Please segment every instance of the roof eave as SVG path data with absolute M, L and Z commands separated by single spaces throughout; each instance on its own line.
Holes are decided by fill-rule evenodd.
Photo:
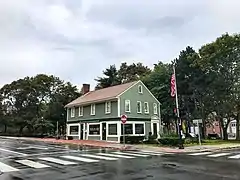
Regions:
M 77 106 L 86 105 L 92 104 L 95 103 L 99 103 L 109 100 L 114 100 L 118 98 L 116 97 L 112 97 L 110 98 L 106 98 L 98 100 L 90 101 L 83 102 L 79 103 L 70 104 L 72 103 L 70 103 L 65 106 L 65 108 L 69 108 Z

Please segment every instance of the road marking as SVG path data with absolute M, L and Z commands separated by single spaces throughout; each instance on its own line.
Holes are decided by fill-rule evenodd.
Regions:
M 59 164 L 64 165 L 73 165 L 78 163 L 63 160 L 55 158 L 50 157 L 46 157 L 44 158 L 38 158 L 41 160 L 47 161 Z
M 96 160 L 84 158 L 76 156 L 62 156 L 60 157 L 65 158 L 78 161 L 89 162 L 97 162 L 100 160 Z
M 22 153 L 14 151 L 13 151 L 6 149 L 0 148 L 0 151 L 3 151 L 17 154 L 25 156 L 29 155 L 27 154 Z
M 29 154 L 28 156 L 44 155 L 60 154 L 67 153 L 74 153 L 75 151 L 75 153 L 80 151 L 74 150 L 68 150 L 70 151 L 65 150 L 63 151 L 49 152 L 43 153 Z
M 194 156 L 205 155 L 212 154 L 212 152 L 201 152 L 199 153 L 198 153 L 188 154 Z
M 45 168 L 50 167 L 50 166 L 36 162 L 29 160 L 16 160 L 16 162 L 17 162 L 24 165 L 34 168 L 38 169 L 39 168 Z
M 19 171 L 19 169 L 14 168 L 5 164 L 0 162 L 0 171 L 3 172 L 8 172 Z
M 237 155 L 236 155 L 228 157 L 230 159 L 239 159 L 240 158 L 240 154 L 239 154 Z
M 125 155 L 133 156 L 142 157 L 148 157 L 149 155 L 144 154 L 146 155 L 140 154 L 129 153 L 119 152 L 113 152 L 114 154 Z
M 232 153 L 219 153 L 217 154 L 213 154 L 207 156 L 209 157 L 218 157 L 225 156 L 230 154 Z
M 127 156 L 115 154 L 101 153 L 96 153 L 100 155 L 113 157 L 124 158 L 131 159 L 136 157 L 128 156 Z
M 80 155 L 86 157 L 95 158 L 107 160 L 118 160 L 118 158 L 108 157 L 98 155 L 86 154 L 82 154 L 84 155 Z

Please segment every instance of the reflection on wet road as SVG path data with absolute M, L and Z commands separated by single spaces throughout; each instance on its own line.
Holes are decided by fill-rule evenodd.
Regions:
M 41 179 L 48 180 L 80 180 L 84 179 L 99 180 L 107 179 L 114 180 L 128 179 L 141 180 L 155 179 L 162 180 L 182 180 L 180 179 L 189 180 L 200 180 L 204 179 L 213 180 L 221 178 L 224 179 L 239 179 L 238 166 L 238 162 L 231 160 L 228 162 L 221 158 L 225 155 L 231 154 L 231 152 L 224 152 L 215 156 L 213 153 L 205 153 L 201 154 L 210 157 L 208 158 L 202 158 L 198 155 L 188 154 L 184 155 L 165 153 L 160 153 L 148 151 L 126 151 L 122 152 L 118 151 L 103 149 L 81 148 L 83 147 L 75 146 L 61 145 L 12 139 L 0 138 L 0 170 L 1 172 L 0 179 L 7 180 L 37 180 Z

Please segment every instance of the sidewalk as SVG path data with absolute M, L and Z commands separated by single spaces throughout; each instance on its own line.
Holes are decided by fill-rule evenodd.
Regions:
M 164 147 L 149 145 L 144 144 L 136 145 L 125 145 L 125 148 L 122 144 L 111 142 L 102 141 L 90 140 L 65 140 L 59 139 L 59 140 L 52 138 L 38 138 L 18 137 L 9 137 L 3 136 L 3 138 L 23 140 L 27 140 L 38 141 L 53 143 L 64 144 L 68 144 L 84 146 L 89 147 L 104 148 L 108 148 L 118 150 L 138 150 L 153 151 L 157 152 L 178 153 L 196 152 L 209 151 L 217 151 L 236 148 L 240 148 L 240 144 L 235 143 L 231 143 L 214 145 L 190 146 L 186 147 L 183 149 L 179 149 L 176 147 Z

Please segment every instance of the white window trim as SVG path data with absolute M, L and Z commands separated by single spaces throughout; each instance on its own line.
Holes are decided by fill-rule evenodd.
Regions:
M 157 103 L 153 103 L 153 113 L 156 115 L 158 115 L 158 112 Z M 155 110 L 155 105 L 156 107 L 156 113 Z
M 84 112 L 83 111 L 83 106 L 79 106 L 79 117 L 82 117 Z M 82 113 L 81 114 L 81 112 L 82 112 Z
M 90 116 L 91 115 L 95 115 L 96 107 L 96 105 L 95 104 L 91 104 Z M 93 109 L 94 106 L 94 112 L 92 111 Z
M 75 107 L 73 107 L 70 109 L 70 113 L 72 118 L 75 117 Z
M 144 102 L 144 112 L 145 114 L 149 114 L 149 103 L 148 102 Z M 145 111 L 145 104 L 147 104 L 147 111 Z
M 133 128 L 133 134 L 129 134 L 128 136 L 137 136 L 135 135 L 140 136 L 145 136 L 146 134 L 145 130 L 146 126 L 145 122 L 139 121 L 134 122 L 136 121 L 128 121 L 124 124 L 132 124 Z M 135 129 L 135 124 L 143 124 L 144 128 L 144 134 L 136 134 Z M 120 136 L 123 136 L 121 134 L 121 130 L 120 132 Z M 120 131 L 121 129 L 121 123 L 120 125 Z
M 88 123 L 87 126 L 87 136 L 98 137 L 100 137 L 100 141 L 102 138 L 102 132 L 101 134 L 102 130 L 102 123 Z M 92 125 L 100 125 L 100 134 L 98 135 L 93 135 L 89 134 L 89 126 Z
M 142 85 L 138 85 L 138 93 L 143 94 L 143 86 Z M 141 86 L 141 91 L 139 91 L 139 89 Z
M 107 122 L 106 125 L 107 126 L 106 129 L 107 137 L 119 137 L 119 131 L 118 133 L 119 129 L 119 124 L 116 120 L 116 122 Z M 109 133 L 109 129 L 108 125 L 111 124 L 117 124 L 117 134 L 115 135 L 111 135 L 107 134 Z
M 145 136 L 146 132 L 145 134 L 145 122 L 135 122 L 134 125 L 134 135 Z M 144 133 L 142 134 L 136 134 L 135 129 L 135 124 L 143 124 L 144 129 Z
M 142 113 L 142 102 L 141 101 L 137 101 L 137 113 L 140 114 Z M 138 103 L 140 103 L 140 111 L 138 111 Z
M 72 124 L 68 124 L 67 127 L 68 125 L 67 130 L 67 135 L 70 136 L 78 136 L 79 138 L 80 134 L 80 124 L 79 123 L 76 123 Z M 73 126 L 78 126 L 79 127 L 78 132 L 79 133 L 74 135 L 70 134 L 70 127 Z
M 124 105 L 125 111 L 126 112 L 131 112 L 131 101 L 129 100 L 125 100 L 125 105 L 124 103 L 125 107 Z M 129 104 L 129 111 L 126 110 L 126 105 L 127 101 Z
M 111 101 L 107 101 L 106 103 L 105 101 L 105 114 L 110 114 L 111 112 Z M 109 113 L 107 110 L 107 105 L 109 102 Z

